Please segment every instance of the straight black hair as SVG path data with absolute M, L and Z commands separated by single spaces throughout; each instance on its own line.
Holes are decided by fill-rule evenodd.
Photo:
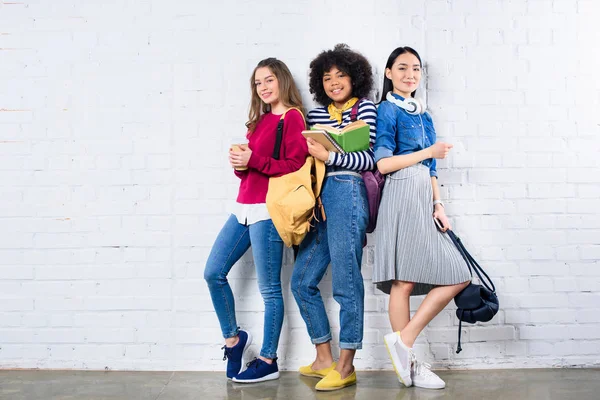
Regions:
M 407 52 L 413 54 L 419 61 L 422 68 L 422 62 L 420 57 L 417 51 L 410 47 L 405 46 L 403 47 L 399 47 L 392 51 L 392 52 L 388 58 L 385 68 L 387 69 L 391 69 L 397 57 Z M 384 71 L 383 87 L 381 95 L 380 103 L 385 100 L 388 92 L 393 91 L 393 84 L 391 80 L 387 78 Z M 410 94 L 414 97 L 416 94 L 416 89 Z

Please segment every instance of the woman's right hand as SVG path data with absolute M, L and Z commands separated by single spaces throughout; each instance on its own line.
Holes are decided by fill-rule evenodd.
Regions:
M 324 162 L 329 158 L 329 151 L 326 150 L 324 146 L 316 141 L 312 138 L 307 138 L 307 144 L 310 155 Z
M 453 147 L 453 145 L 448 143 L 442 142 L 436 142 L 434 145 L 430 146 L 431 154 L 432 158 L 438 159 L 442 159 L 446 158 L 449 152 Z

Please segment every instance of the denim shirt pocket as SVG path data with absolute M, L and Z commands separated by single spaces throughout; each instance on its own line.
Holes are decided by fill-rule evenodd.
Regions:
M 402 145 L 400 150 L 410 149 L 415 150 L 422 146 L 423 132 L 423 128 L 418 124 L 412 121 L 408 120 L 398 121 L 398 127 L 399 141 Z

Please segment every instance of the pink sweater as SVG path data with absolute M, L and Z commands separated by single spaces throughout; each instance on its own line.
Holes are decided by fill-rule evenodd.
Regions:
M 248 163 L 248 169 L 244 171 L 234 171 L 237 176 L 241 178 L 240 188 L 237 199 L 237 203 L 249 204 L 265 203 L 268 186 L 269 177 L 282 175 L 296 171 L 304 165 L 308 152 L 306 140 L 300 132 L 305 129 L 305 123 L 301 114 L 295 110 L 290 110 L 285 117 L 281 149 L 279 161 L 272 158 L 276 137 L 277 126 L 281 116 L 270 113 L 264 114 L 259 121 L 253 133 L 248 136 L 249 142 L 249 148 L 253 151 Z

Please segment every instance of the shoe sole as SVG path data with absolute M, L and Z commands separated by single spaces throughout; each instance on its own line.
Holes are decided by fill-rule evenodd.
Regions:
M 384 342 L 389 356 L 392 362 L 393 367 L 400 382 L 401 383 L 407 387 L 408 387 L 412 386 L 412 380 L 408 380 L 410 379 L 410 369 L 408 370 L 409 376 L 408 374 L 408 379 L 405 380 L 402 376 L 398 369 L 396 363 L 400 364 L 399 360 L 395 360 L 394 356 L 386 339 L 384 335 Z M 411 382 L 408 384 L 405 382 L 407 381 Z
M 355 381 L 353 382 L 352 382 L 342 386 L 338 386 L 329 388 L 314 388 L 318 391 L 326 391 L 324 392 L 330 391 L 334 391 L 338 390 L 355 385 L 356 385 L 357 382 Z
M 248 349 L 252 343 L 252 336 L 250 332 L 246 331 L 247 335 L 247 341 L 243 350 L 241 360 L 241 364 L 240 371 L 237 373 L 239 374 L 243 372 L 244 368 L 246 365 L 247 360 L 245 356 L 246 353 Z
M 277 372 L 272 373 L 263 377 L 255 379 L 242 380 L 238 380 L 234 377 L 231 381 L 238 383 L 257 383 L 272 380 L 278 379 L 280 375 L 278 370 Z
M 435 386 L 418 385 L 413 383 L 413 386 L 420 388 L 428 389 L 433 390 L 437 390 L 444 389 L 445 387 L 445 385 L 441 387 L 437 386 L 433 387 Z

